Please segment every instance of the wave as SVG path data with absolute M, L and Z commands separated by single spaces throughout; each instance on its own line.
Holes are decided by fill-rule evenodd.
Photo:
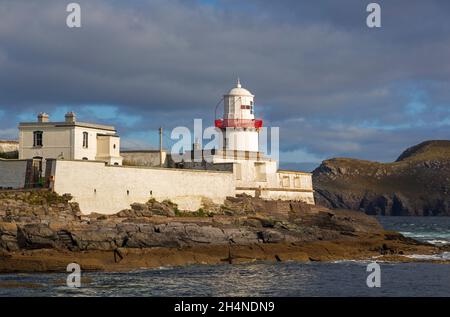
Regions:
M 416 232 L 400 231 L 401 234 L 407 237 L 411 238 L 430 243 L 436 245 L 441 245 L 450 244 L 450 233 L 436 232 Z
M 450 252 L 444 252 L 440 254 L 426 255 L 420 254 L 406 255 L 406 257 L 414 259 L 423 260 L 450 260 Z
M 427 240 L 427 242 L 432 244 L 440 246 L 443 245 L 450 244 L 450 241 L 444 240 Z

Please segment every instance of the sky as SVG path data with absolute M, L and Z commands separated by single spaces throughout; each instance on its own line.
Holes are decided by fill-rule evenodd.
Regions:
M 317 163 L 330 157 L 349 157 L 387 162 L 395 160 L 404 149 L 427 139 L 450 139 L 450 2 L 445 0 L 413 0 L 377 1 L 381 6 L 381 28 L 367 28 L 366 21 L 368 0 L 326 0 L 316 1 L 286 0 L 169 0 L 129 1 L 99 0 L 77 1 L 81 7 L 81 28 L 67 28 L 66 23 L 68 1 L 54 0 L 0 0 L 0 139 L 17 139 L 17 123 L 24 121 L 34 121 L 37 113 L 46 111 L 54 121 L 62 121 L 66 111 L 75 111 L 80 121 L 95 122 L 115 125 L 122 139 L 122 146 L 131 149 L 154 148 L 158 146 L 157 128 L 163 125 L 167 145 L 171 129 L 177 126 L 193 127 L 193 118 L 205 119 L 205 124 L 213 124 L 215 106 L 240 76 L 242 85 L 256 95 L 255 110 L 266 126 L 280 126 L 280 158 L 283 163 L 297 164 L 308 162 Z

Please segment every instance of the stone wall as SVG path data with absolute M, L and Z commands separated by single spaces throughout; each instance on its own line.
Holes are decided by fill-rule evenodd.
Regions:
M 134 151 L 121 151 L 120 154 L 123 158 L 123 165 L 134 166 L 139 166 L 156 167 L 160 166 L 160 154 L 159 150 L 136 150 Z M 162 155 L 163 165 L 164 167 L 168 167 L 168 156 L 166 151 L 163 151 Z
M 27 166 L 27 160 L 10 160 L 0 159 L 0 188 L 4 188 L 6 189 L 10 188 L 14 189 L 23 188 L 25 187 L 25 183 Z
M 73 198 L 69 195 L 60 196 L 48 190 L 43 189 L 39 190 L 33 190 L 4 190 L 0 191 L 0 221 L 20 223 L 34 223 L 65 222 L 79 220 L 81 215 L 78 204 L 74 202 L 69 201 Z
M 83 213 L 89 213 L 94 212 L 106 214 L 111 214 L 127 208 L 134 202 L 142 203 L 147 202 L 151 197 L 160 201 L 168 199 L 177 204 L 180 209 L 194 211 L 199 209 L 202 205 L 204 198 L 211 199 L 214 203 L 221 204 L 227 196 L 235 196 L 235 182 L 232 172 L 188 170 L 184 169 L 113 166 L 105 166 L 103 162 L 81 161 L 53 160 L 51 176 L 53 180 L 50 185 L 58 194 L 70 193 L 73 197 L 75 202 L 78 202 Z

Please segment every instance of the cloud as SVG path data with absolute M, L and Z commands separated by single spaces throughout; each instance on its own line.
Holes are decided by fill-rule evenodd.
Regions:
M 0 129 L 0 139 L 12 140 L 16 139 L 17 130 L 13 128 L 9 128 L 11 129 Z
M 79 1 L 82 9 L 82 29 L 70 29 L 65 26 L 65 2 L 53 0 L 27 1 L 0 1 L 0 109 L 6 113 L 0 117 L 0 129 L 13 129 L 20 118 L 33 118 L 37 112 L 44 111 L 59 117 L 68 109 L 78 111 L 80 120 L 115 123 L 127 144 L 149 144 L 155 137 L 148 138 L 161 124 L 167 130 L 178 125 L 191 126 L 193 118 L 202 118 L 212 123 L 215 105 L 239 75 L 245 86 L 256 95 L 256 111 L 268 124 L 281 127 L 281 151 L 288 153 L 298 153 L 298 160 L 336 156 L 349 156 L 380 160 L 392 160 L 405 148 L 426 139 L 449 138 L 449 133 L 450 65 L 448 58 L 450 52 L 448 12 L 450 4 L 444 1 L 379 1 L 382 7 L 382 28 L 376 30 L 365 27 L 365 3 L 357 0 L 339 1 L 324 0 L 319 3 L 308 1 L 229 1 L 161 0 L 127 2 L 121 1 Z

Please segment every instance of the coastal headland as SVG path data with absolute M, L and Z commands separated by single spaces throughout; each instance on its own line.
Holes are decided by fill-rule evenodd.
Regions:
M 82 215 L 77 204 L 71 201 L 70 195 L 60 196 L 47 190 L 17 191 L 2 190 L 0 194 L 0 272 L 65 272 L 69 263 L 78 263 L 83 271 L 127 271 L 136 269 L 197 264 L 229 264 L 259 261 L 297 261 L 301 262 L 351 260 L 370 260 L 407 262 L 416 260 L 408 256 L 414 254 L 435 254 L 446 251 L 442 248 L 407 238 L 398 233 L 384 230 L 375 218 L 356 211 L 334 210 L 293 201 L 268 201 L 244 195 L 228 198 L 223 205 L 216 205 L 208 201 L 196 212 L 186 212 L 178 210 L 177 206 L 169 201 L 160 202 L 151 199 L 145 204 L 132 204 L 130 208 L 113 215 L 102 215 L 98 214 Z
M 408 148 L 399 156 L 395 162 L 384 163 L 346 158 L 335 158 L 323 161 L 321 165 L 313 171 L 313 178 L 316 203 L 332 208 L 358 210 L 370 215 L 397 216 L 450 216 L 450 140 L 429 140 Z

